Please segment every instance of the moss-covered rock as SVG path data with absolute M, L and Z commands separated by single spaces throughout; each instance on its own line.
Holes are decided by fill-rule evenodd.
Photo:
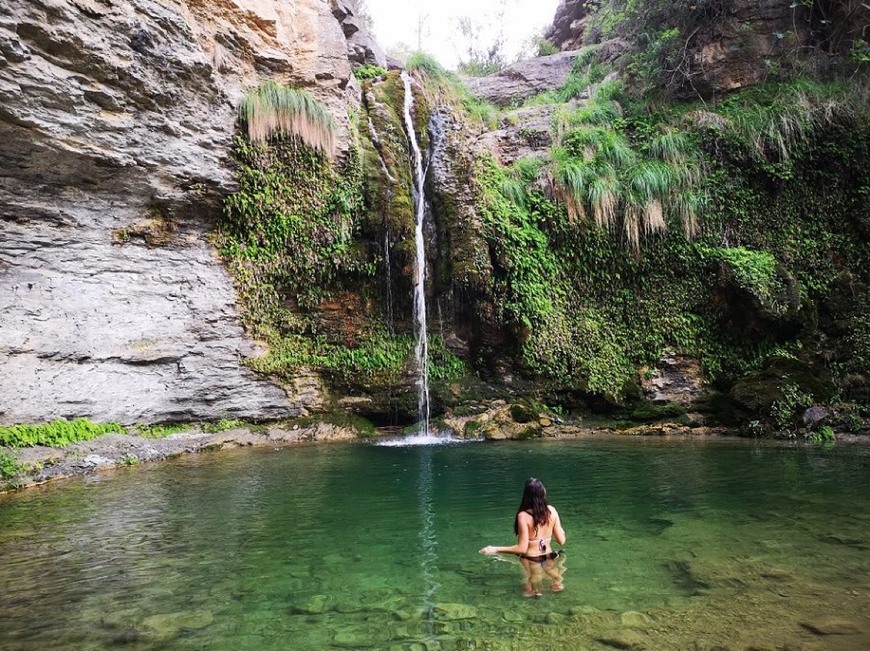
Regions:
M 668 419 L 674 419 L 685 416 L 686 412 L 684 407 L 676 403 L 657 404 L 649 403 L 644 403 L 634 408 L 629 417 L 635 421 L 652 421 Z
M 772 357 L 763 369 L 750 374 L 736 383 L 730 391 L 730 396 L 737 407 L 752 416 L 769 417 L 775 403 L 781 403 L 786 400 L 788 387 L 796 387 L 802 394 L 809 395 L 813 401 L 822 403 L 830 400 L 834 394 L 835 388 L 828 373 L 823 369 L 799 360 L 785 357 Z

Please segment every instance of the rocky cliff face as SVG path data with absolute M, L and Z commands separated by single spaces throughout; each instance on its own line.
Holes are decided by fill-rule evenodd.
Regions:
M 328 0 L 11 0 L 0 7 L 0 216 L 0 422 L 39 421 L 60 416 L 142 422 L 226 416 L 260 418 L 296 415 L 318 404 L 317 391 L 283 389 L 245 370 L 239 360 L 253 350 L 237 318 L 232 282 L 206 238 L 221 196 L 233 186 L 227 159 L 235 126 L 235 106 L 245 90 L 268 78 L 307 88 L 326 104 L 339 122 L 339 141 L 346 143 L 347 108 L 357 101 L 346 38 Z
M 870 11 L 866 4 L 833 2 L 803 3 L 784 0 L 726 0 L 722 2 L 692 3 L 686 8 L 679 5 L 641 4 L 629 10 L 622 0 L 587 2 L 581 0 L 562 0 L 545 37 L 562 51 L 574 50 L 616 35 L 633 42 L 636 48 L 650 47 L 644 42 L 659 38 L 670 28 L 679 27 L 678 43 L 680 53 L 665 63 L 680 75 L 678 88 L 687 94 L 709 96 L 752 86 L 798 64 L 804 65 L 815 54 L 824 52 L 826 56 L 845 53 L 855 42 L 865 40 Z M 639 34 L 617 29 L 615 35 L 609 25 L 622 23 L 629 14 L 651 17 L 652 21 L 645 39 L 638 39 Z
M 554 17 L 552 25 L 545 31 L 545 38 L 562 51 L 577 49 L 583 45 L 583 34 L 586 20 L 590 13 L 585 0 L 561 0 Z

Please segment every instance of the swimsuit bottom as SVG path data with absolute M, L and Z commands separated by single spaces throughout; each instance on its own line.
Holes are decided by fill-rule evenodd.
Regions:
M 530 561 L 539 563 L 543 565 L 547 560 L 554 560 L 560 556 L 560 551 L 551 551 L 550 553 L 542 555 L 536 556 L 530 556 L 522 554 L 518 554 L 519 558 Z

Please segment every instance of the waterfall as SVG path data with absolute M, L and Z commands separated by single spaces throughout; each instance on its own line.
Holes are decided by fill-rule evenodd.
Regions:
M 412 117 L 413 99 L 410 76 L 404 70 L 401 76 L 405 86 L 404 119 L 409 141 L 411 146 L 414 177 L 416 263 L 414 289 L 413 316 L 416 337 L 415 352 L 415 362 L 418 376 L 417 380 L 418 390 L 418 408 L 422 434 L 428 434 L 430 413 L 428 379 L 428 345 L 426 300 L 425 295 L 426 267 L 425 244 L 423 231 L 425 204 L 425 177 L 423 169 L 422 157 L 414 128 Z

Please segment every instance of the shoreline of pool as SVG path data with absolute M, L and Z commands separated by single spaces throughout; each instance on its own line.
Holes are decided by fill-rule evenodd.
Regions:
M 337 425 L 326 422 L 313 422 L 306 425 L 246 426 L 215 433 L 194 430 L 172 434 L 161 439 L 129 434 L 111 434 L 57 448 L 40 446 L 9 450 L 17 462 L 30 470 L 0 483 L 0 496 L 28 489 L 146 464 L 152 464 L 190 454 L 256 447 L 288 447 L 303 444 L 316 444 L 340 442 L 374 442 L 380 439 L 398 438 L 396 431 L 385 428 L 372 435 L 367 435 L 348 425 Z M 621 430 L 614 427 L 585 427 L 581 425 L 553 423 L 533 438 L 488 437 L 484 439 L 463 438 L 490 443 L 512 442 L 543 443 L 548 441 L 626 439 L 642 441 L 744 441 L 748 443 L 780 446 L 789 445 L 819 445 L 803 439 L 747 438 L 726 428 L 694 427 L 664 422 Z M 836 441 L 823 444 L 870 445 L 870 437 L 860 434 L 839 433 Z

